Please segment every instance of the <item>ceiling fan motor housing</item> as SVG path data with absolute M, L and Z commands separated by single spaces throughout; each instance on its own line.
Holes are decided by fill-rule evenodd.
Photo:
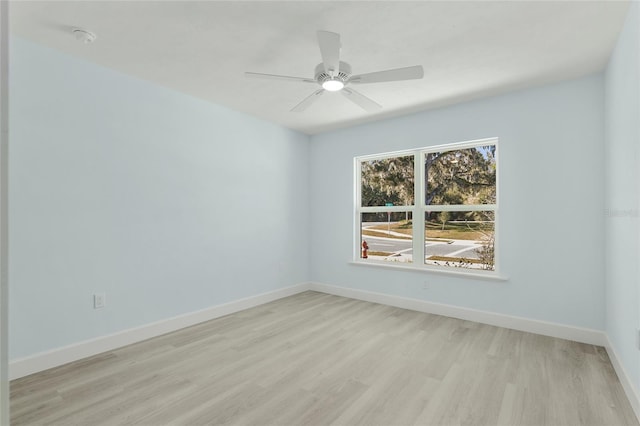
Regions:
M 348 80 L 351 75 L 351 66 L 345 62 L 339 61 L 339 70 L 337 76 L 333 77 L 326 72 L 325 68 L 323 63 L 318 64 L 315 69 L 315 79 L 321 86 L 325 81 L 336 80 L 342 81 L 346 85 Z

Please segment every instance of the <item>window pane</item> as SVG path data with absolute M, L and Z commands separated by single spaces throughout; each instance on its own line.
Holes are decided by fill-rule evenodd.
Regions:
M 379 213 L 361 213 L 361 226 L 360 257 L 375 260 L 380 260 L 394 262 L 412 263 L 412 216 L 411 212 L 383 212 Z M 365 255 L 364 247 L 368 247 Z
M 496 169 L 495 144 L 464 149 L 449 151 L 427 153 L 425 157 L 426 188 L 425 201 L 426 205 L 457 205 L 480 204 L 496 204 Z
M 365 161 L 361 162 L 361 206 L 383 206 L 387 205 L 402 206 L 414 204 L 414 155 L 375 160 Z
M 427 212 L 425 219 L 425 263 L 429 265 L 486 270 L 494 270 L 494 251 L 495 213 L 491 211 L 470 211 L 465 212 Z

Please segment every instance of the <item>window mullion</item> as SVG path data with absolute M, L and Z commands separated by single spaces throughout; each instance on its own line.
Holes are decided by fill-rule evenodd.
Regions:
M 414 197 L 413 224 L 413 261 L 414 265 L 423 265 L 425 257 L 425 215 L 424 211 L 425 199 L 424 153 L 421 152 L 416 154 L 414 161 Z
M 409 205 L 410 206 L 369 206 L 357 208 L 360 213 L 370 213 L 391 212 L 398 212 L 413 211 L 414 207 Z
M 458 204 L 446 205 L 429 205 L 425 210 L 434 212 L 451 211 L 493 211 L 497 210 L 497 204 L 490 204 L 470 205 Z
M 353 254 L 354 259 L 358 259 L 361 258 L 361 243 L 362 239 L 361 230 L 361 215 L 360 208 L 362 204 L 361 199 L 361 188 L 362 184 L 361 169 L 361 161 L 354 159 L 354 201 L 354 218 L 353 227 L 354 231 Z

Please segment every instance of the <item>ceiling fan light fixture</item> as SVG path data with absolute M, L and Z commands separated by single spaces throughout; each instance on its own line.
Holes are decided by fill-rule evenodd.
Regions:
M 344 88 L 344 84 L 343 82 L 339 80 L 331 79 L 332 80 L 327 80 L 322 83 L 323 90 L 324 89 L 328 91 L 333 92 L 339 91 Z

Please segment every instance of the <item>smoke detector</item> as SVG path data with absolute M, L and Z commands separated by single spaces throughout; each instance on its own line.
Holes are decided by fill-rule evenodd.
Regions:
M 89 44 L 95 41 L 96 37 L 97 36 L 93 33 L 87 30 L 79 28 L 73 28 L 72 32 L 77 40 L 85 44 Z

